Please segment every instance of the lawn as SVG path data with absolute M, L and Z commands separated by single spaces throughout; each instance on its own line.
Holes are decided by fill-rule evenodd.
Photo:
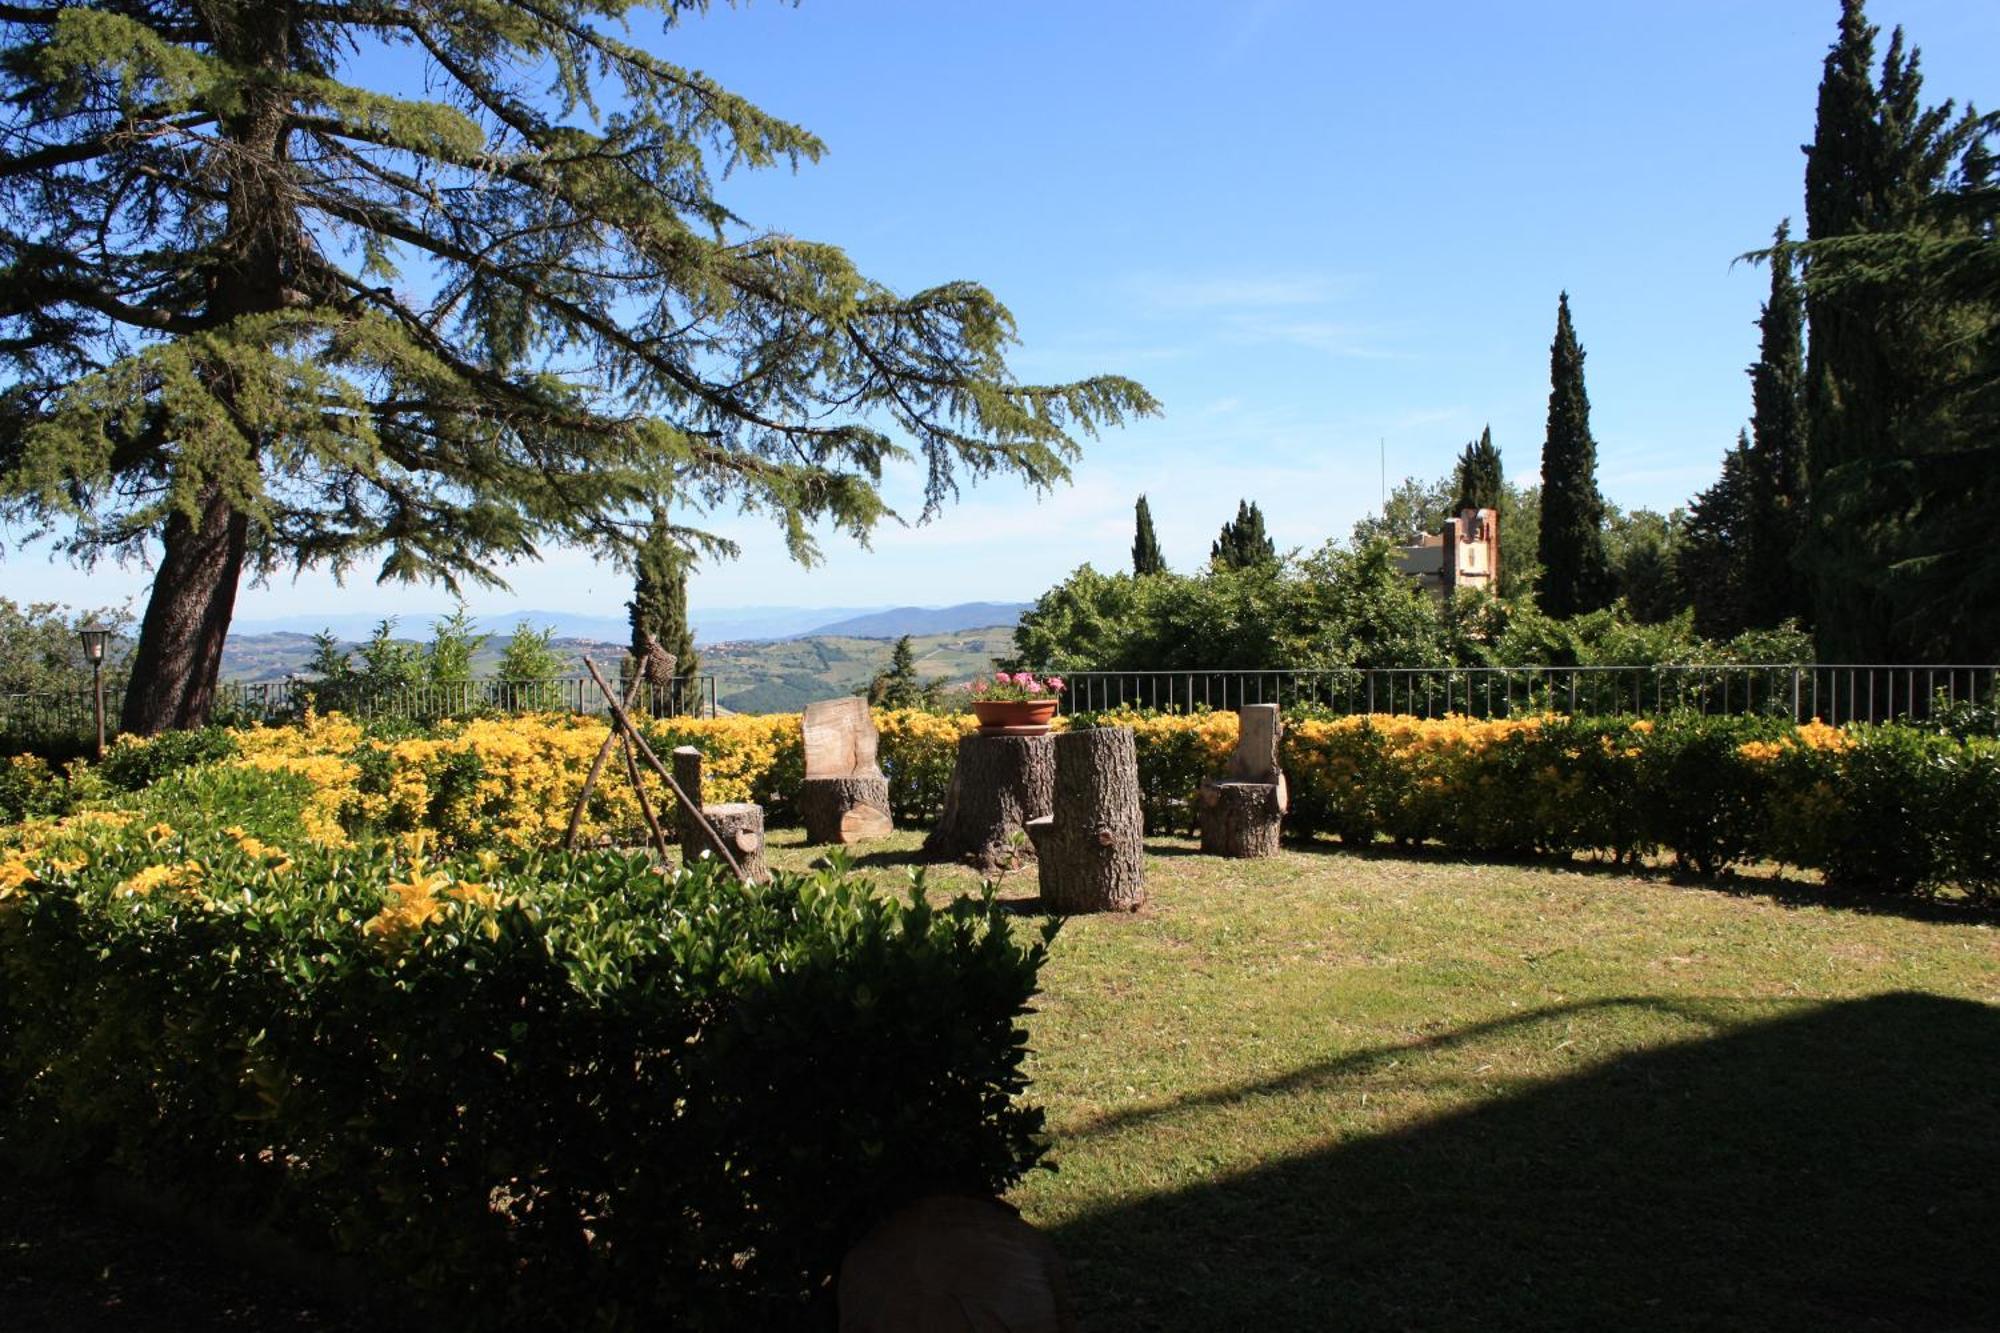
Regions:
M 1013 1199 L 1066 1256 L 1077 1310 L 1087 1331 L 1382 1328 L 1995 1328 L 2000 1288 L 1991 1259 L 2000 1211 L 2000 938 L 1992 919 L 1916 904 L 1828 905 L 1806 884 L 1752 876 L 1708 888 L 1596 865 L 1488 865 L 1315 846 L 1252 864 L 1201 858 L 1184 839 L 1150 839 L 1148 908 L 1134 916 L 1071 919 L 1055 939 L 1032 1029 L 1034 1094 L 1047 1109 L 1057 1171 L 1034 1173 Z M 210 1288 L 210 1271 L 186 1251 L 135 1250 L 130 1227 L 96 1225 L 0 1189 L 0 1298 L 39 1328 L 335 1328 L 342 1314 L 302 1312 L 268 1289 Z M 904 832 L 857 859 L 887 886 L 901 883 L 920 835 Z M 771 860 L 797 868 L 817 854 L 781 829 Z M 1033 870 L 1003 882 L 1002 896 L 1033 912 Z M 936 887 L 971 886 L 965 871 L 941 870 Z
M 1013 1196 L 1065 1255 L 1087 1330 L 1502 1327 L 1995 1328 L 2000 1316 L 1992 1243 L 2000 1223 L 2000 937 L 1991 920 L 1893 903 L 1876 912 L 1823 904 L 1805 883 L 1746 877 L 1715 889 L 1598 866 L 1485 865 L 1315 847 L 1252 863 L 1199 858 L 1185 840 L 1151 839 L 1150 906 L 1135 917 L 1071 919 L 1056 939 L 1032 1027 L 1037 1095 L 1048 1110 L 1057 1171 L 1036 1173 Z M 1006 897 L 1032 898 L 1033 871 L 1002 886 Z

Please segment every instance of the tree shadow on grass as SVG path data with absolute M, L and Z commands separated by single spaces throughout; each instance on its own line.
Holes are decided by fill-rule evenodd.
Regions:
M 1315 856 L 1350 857 L 1373 862 L 1403 862 L 1440 865 L 1511 866 L 1656 882 L 1763 900 L 1789 907 L 1818 907 L 1932 923 L 2000 924 L 2000 905 L 1972 900 L 1870 894 L 1833 888 L 1787 869 L 1754 875 L 1733 869 L 1708 877 L 1667 864 L 1619 862 L 1615 860 L 1558 856 L 1482 855 L 1423 846 L 1405 847 L 1387 843 L 1357 845 L 1312 838 L 1284 841 L 1285 850 Z
M 1926 995 L 1894 995 L 1834 1004 L 1733 1029 L 1720 1036 L 1645 1051 L 1442 1118 L 1087 1215 L 1054 1231 L 1089 1330 L 1573 1328 L 1969 1330 L 2000 1328 L 2000 1273 L 1991 1248 L 2000 1224 L 2000 1009 Z M 1267 1095 L 1360 1096 L 1327 1065 L 1205 1098 L 1222 1101 Z

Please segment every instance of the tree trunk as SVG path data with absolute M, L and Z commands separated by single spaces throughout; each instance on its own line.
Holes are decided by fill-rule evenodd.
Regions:
M 893 830 L 887 778 L 879 774 L 857 774 L 852 776 L 804 778 L 796 804 L 810 844 L 849 844 L 886 836 Z
M 1046 911 L 1058 913 L 1136 910 L 1143 902 L 1143 830 L 1134 733 L 1128 728 L 1102 727 L 1066 732 L 1054 738 L 1055 766 L 1054 815 L 1032 821 L 1028 826 L 1038 857 L 1042 904 Z
M 218 487 L 211 485 L 205 493 L 199 528 L 177 511 L 165 523 L 163 557 L 156 573 L 129 674 L 120 724 L 123 731 L 139 735 L 205 725 L 213 705 L 225 642 L 247 550 L 248 518 L 231 506 Z
M 229 63 L 269 77 L 247 79 L 241 102 L 219 120 L 219 135 L 228 147 L 216 157 L 226 201 L 224 230 L 212 249 L 204 318 L 224 338 L 235 319 L 287 308 L 287 278 L 305 249 L 298 202 L 284 162 L 291 108 L 281 78 L 291 68 L 293 16 L 286 5 L 240 5 L 213 12 L 195 7 L 219 54 Z M 210 480 L 201 490 L 199 523 L 176 511 L 167 519 L 162 535 L 164 549 L 141 627 L 121 719 L 123 730 L 142 735 L 204 725 L 213 705 L 222 654 L 247 550 L 248 516 L 220 482 Z M 218 363 L 198 372 L 207 390 L 246 441 L 253 468 L 265 442 L 238 409 L 234 373 Z M 226 469 L 226 460 L 208 459 L 211 477 Z M 186 440 L 174 468 L 190 466 Z
M 701 814 L 741 867 L 743 879 L 750 883 L 761 883 L 769 878 L 764 853 L 764 811 L 762 805 L 745 802 L 703 805 Z M 706 852 L 714 856 L 714 845 L 698 822 L 688 821 L 681 829 L 681 849 L 684 866 L 690 866 Z
M 1032 848 L 1019 840 L 1031 820 L 1047 815 L 1054 808 L 1055 772 L 1055 738 L 1048 736 L 989 736 L 973 734 L 961 738 L 942 814 L 923 846 L 926 856 L 942 860 L 968 860 L 986 875 L 1010 866 L 1021 852 L 1032 855 Z
M 1278 854 L 1281 825 L 1280 787 L 1269 783 L 1205 781 L 1200 790 L 1198 814 L 1201 832 L 1201 847 L 1204 854 L 1241 858 L 1259 858 Z
M 764 855 L 764 812 L 761 805 L 750 803 L 707 804 L 704 797 L 703 757 L 698 747 L 676 747 L 671 756 L 674 781 L 699 811 L 701 818 L 694 818 L 687 802 L 678 803 L 677 825 L 684 867 L 693 865 L 706 851 L 726 864 L 728 859 L 719 855 L 719 841 L 740 866 L 744 881 L 757 884 L 769 878 Z

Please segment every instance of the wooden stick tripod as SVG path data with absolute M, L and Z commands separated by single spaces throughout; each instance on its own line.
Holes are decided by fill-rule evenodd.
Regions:
M 574 847 L 585 806 L 615 743 L 622 744 L 625 767 L 638 798 L 653 843 L 663 860 L 669 855 L 669 843 L 641 783 L 637 763 L 642 759 L 676 796 L 687 819 L 704 834 L 704 841 L 739 880 L 744 879 L 743 867 L 705 815 L 697 800 L 692 799 L 654 752 L 632 722 L 627 709 L 636 696 L 643 677 L 635 675 L 630 691 L 622 704 L 590 659 L 584 658 L 584 666 L 600 690 L 613 718 L 612 730 L 603 743 L 573 809 L 564 845 L 566 850 Z

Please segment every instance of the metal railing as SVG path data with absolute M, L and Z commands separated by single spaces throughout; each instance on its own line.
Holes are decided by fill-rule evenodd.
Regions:
M 1097 711 L 1125 706 L 1158 710 L 1233 709 L 1247 703 L 1276 703 L 1285 708 L 1313 707 L 1344 714 L 1378 713 L 1436 717 L 1452 714 L 1492 717 L 1551 712 L 1596 715 L 1660 715 L 1684 710 L 1710 714 L 1753 714 L 1837 723 L 1930 717 L 1941 704 L 1992 702 L 2000 692 L 2000 666 L 1740 664 L 1676 665 L 1645 666 L 1512 667 L 1084 672 L 1065 673 L 1064 712 Z
M 321 711 L 340 711 L 362 719 L 401 718 L 424 722 L 474 714 L 552 711 L 593 714 L 606 712 L 597 686 L 586 676 L 566 676 L 544 681 L 513 681 L 490 677 L 374 688 L 351 682 L 291 679 L 271 682 L 223 682 L 218 688 L 213 718 L 231 724 L 284 721 L 301 715 L 309 702 Z M 83 690 L 0 695 L 0 736 L 14 743 L 72 740 L 94 735 L 93 692 Z M 639 716 L 717 716 L 716 677 L 709 675 L 676 679 L 669 688 L 642 683 L 633 709 Z M 105 708 L 113 732 L 124 700 L 125 680 L 106 678 Z

